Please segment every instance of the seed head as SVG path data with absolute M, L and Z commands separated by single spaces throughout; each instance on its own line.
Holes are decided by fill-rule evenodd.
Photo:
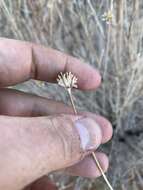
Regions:
M 106 11 L 108 12 L 104 12 L 104 14 L 102 15 L 102 19 L 104 22 L 105 20 L 108 25 L 111 21 L 112 23 L 113 18 L 113 14 L 111 10 Z
M 77 77 L 72 74 L 71 72 L 67 72 L 63 74 L 62 71 L 58 76 L 57 81 L 59 85 L 63 87 L 68 89 L 72 89 L 73 87 L 75 88 L 79 87 L 77 85 Z

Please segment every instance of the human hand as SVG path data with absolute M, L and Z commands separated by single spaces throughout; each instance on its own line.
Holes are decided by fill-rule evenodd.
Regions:
M 100 84 L 101 78 L 98 72 L 87 64 L 83 64 L 77 59 L 54 50 L 30 43 L 1 38 L 0 41 L 0 123 L 0 166 L 1 170 L 0 175 L 0 189 L 9 190 L 18 190 L 23 188 L 45 175 L 53 171 L 64 169 L 66 173 L 88 177 L 97 177 L 101 175 L 98 169 L 90 154 L 92 151 L 96 150 L 99 145 L 108 141 L 112 135 L 112 128 L 110 123 L 104 118 L 91 113 L 82 113 L 78 116 L 74 116 L 71 108 L 65 104 L 44 98 L 10 89 L 3 88 L 31 79 L 36 79 L 49 82 L 55 82 L 59 72 L 65 72 L 70 71 L 76 75 L 78 79 L 78 87 L 82 90 L 89 90 L 96 89 Z M 102 168 L 106 171 L 108 167 L 108 158 L 104 153 L 96 152 L 97 157 L 101 164 Z M 44 185 L 39 187 L 40 180 L 37 185 L 33 185 L 33 190 L 44 190 L 48 189 L 48 183 L 44 181 Z M 40 183 L 43 184 L 43 178 Z

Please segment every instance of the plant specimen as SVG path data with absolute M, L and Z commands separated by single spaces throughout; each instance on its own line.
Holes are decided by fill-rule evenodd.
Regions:
M 73 109 L 75 115 L 77 115 L 77 111 L 73 100 L 72 92 L 72 88 L 78 88 L 77 84 L 77 80 L 78 80 L 76 76 L 75 76 L 70 72 L 65 72 L 67 73 L 62 74 L 64 73 L 60 73 L 58 76 L 57 81 L 58 84 L 66 89 L 69 95 L 70 99 Z M 104 173 L 102 168 L 94 152 L 91 153 L 94 160 L 99 170 L 110 190 L 114 190 L 113 189 L 105 174 Z

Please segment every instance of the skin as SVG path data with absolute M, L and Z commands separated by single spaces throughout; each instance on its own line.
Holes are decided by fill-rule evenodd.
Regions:
M 7 86 L 17 84 L 32 79 L 36 79 L 53 83 L 56 82 L 56 79 L 59 72 L 63 72 L 70 71 L 78 77 L 78 86 L 80 90 L 94 90 L 101 85 L 101 76 L 97 70 L 75 58 L 55 50 L 27 42 L 22 42 L 9 39 L 0 38 L 0 120 L 0 150 L 2 153 L 0 156 L 0 166 L 1 170 L 0 179 L 0 189 L 11 190 L 17 190 L 22 189 L 31 190 L 52 190 L 57 189 L 51 183 L 45 175 L 50 172 L 61 169 L 72 175 L 77 175 L 94 178 L 101 175 L 88 151 L 81 159 L 80 151 L 79 147 L 75 145 L 72 152 L 66 151 L 62 145 L 67 139 L 61 139 L 60 129 L 62 131 L 62 135 L 68 136 L 68 141 L 73 142 L 70 135 L 71 127 L 77 118 L 73 115 L 72 108 L 60 102 L 58 102 L 41 97 L 6 88 Z M 109 141 L 112 135 L 112 128 L 110 123 L 107 119 L 92 113 L 80 113 L 77 117 L 79 118 L 83 115 L 91 118 L 98 123 L 101 129 L 102 137 L 98 142 L 98 146 L 102 143 Z M 101 164 L 102 168 L 106 171 L 108 167 L 108 158 L 104 153 L 96 152 L 97 157 Z M 78 139 L 75 134 L 74 140 L 78 143 Z M 69 146 L 68 142 L 65 146 Z

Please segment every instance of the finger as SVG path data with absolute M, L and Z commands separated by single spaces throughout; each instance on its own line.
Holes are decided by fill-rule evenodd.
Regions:
M 16 117 L 0 116 L 0 152 L 3 154 L 0 154 L 0 166 L 1 170 L 0 175 L 0 189 L 14 190 L 21 189 L 37 179 L 50 172 L 68 167 L 76 163 L 81 160 L 85 156 L 95 149 L 101 144 L 102 134 L 99 126 L 93 119 L 85 117 L 84 118 L 70 115 L 57 115 L 59 116 L 39 117 L 28 118 Z
M 88 156 L 86 156 L 83 160 L 76 164 L 70 167 L 65 169 L 64 172 L 67 174 L 75 176 L 78 176 L 90 178 L 96 178 L 102 175 L 98 168 L 96 164 L 91 155 Z M 52 184 L 49 180 L 47 176 L 45 176 L 35 182 L 31 185 L 30 185 L 29 189 L 27 188 L 24 190 L 48 190 L 56 189 L 55 185 Z M 109 162 L 108 158 L 104 153 L 98 152 L 97 151 L 96 156 L 104 172 L 106 172 L 108 168 L 109 164 Z
M 49 180 L 47 176 L 45 176 L 39 179 L 31 185 L 28 187 L 23 190 L 58 190 L 58 188 Z
M 71 107 L 59 102 L 36 96 L 37 95 L 32 95 L 15 90 L 11 89 L 1 89 L 0 92 L 0 114 L 2 115 L 21 116 L 42 116 L 47 115 L 60 114 L 64 113 L 71 114 L 73 113 L 73 109 Z M 101 116 L 88 112 L 84 113 L 78 113 L 87 116 L 89 116 L 96 120 L 96 121 L 99 125 L 101 127 L 102 133 L 102 143 L 104 143 L 110 140 L 113 132 L 111 123 L 108 120 Z
M 19 116 L 40 116 L 57 114 L 64 113 L 69 113 L 73 114 L 73 113 L 72 109 L 68 106 L 60 102 L 41 97 L 36 95 L 26 93 L 18 91 L 19 90 L 10 89 L 2 88 L 4 89 L 0 89 L 0 115 Z
M 66 169 L 65 172 L 72 175 L 77 176 L 79 176 L 91 178 L 95 178 L 101 176 L 101 173 L 98 168 L 96 164 L 94 159 L 93 159 L 91 155 L 90 155 L 86 157 L 81 161 L 73 166 Z M 109 162 L 108 157 L 103 153 L 98 153 L 100 152 L 96 153 L 96 156 L 104 172 L 106 172 L 108 168 L 109 164 Z
M 70 167 L 65 169 L 64 172 L 67 174 L 75 176 L 78 176 L 90 178 L 96 178 L 102 175 L 98 168 L 96 164 L 91 155 L 88 156 L 86 156 L 83 160 L 76 164 Z M 52 186 L 54 185 L 50 183 L 48 177 L 44 176 L 46 177 L 43 177 L 39 180 L 35 182 L 31 185 L 30 186 L 30 190 L 46 190 L 51 187 L 55 188 L 57 188 Z M 97 158 L 100 163 L 101 167 L 105 173 L 107 170 L 109 165 L 109 161 L 107 156 L 104 153 L 98 152 L 97 151 L 96 156 Z M 26 190 L 29 190 L 27 187 Z
M 81 62 L 81 61 L 75 58 L 55 50 L 38 45 L 36 45 L 31 43 L 18 41 L 16 40 L 0 38 L 0 66 L 1 70 L 0 75 L 0 86 L 6 86 L 11 85 L 28 80 L 28 79 L 32 78 L 44 81 L 55 82 L 58 74 L 61 72 L 71 72 L 77 76 L 78 80 L 78 87 L 81 89 L 93 89 L 97 87 L 101 83 L 101 78 L 98 72 L 90 66 Z

